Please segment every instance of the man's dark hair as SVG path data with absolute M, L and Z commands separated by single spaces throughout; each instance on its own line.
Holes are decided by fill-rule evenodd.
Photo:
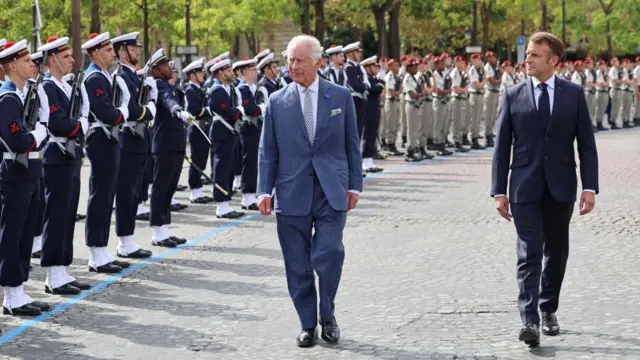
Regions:
M 546 32 L 536 32 L 530 36 L 529 41 L 539 45 L 540 44 L 547 44 L 551 51 L 551 57 L 558 56 L 560 60 L 563 56 L 564 50 L 564 43 L 556 36 L 550 33 Z

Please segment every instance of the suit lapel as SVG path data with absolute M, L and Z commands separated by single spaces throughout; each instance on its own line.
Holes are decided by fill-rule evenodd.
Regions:
M 531 77 L 529 77 L 527 81 L 526 86 L 525 92 L 527 100 L 531 108 L 531 112 L 537 115 L 537 108 L 535 102 L 533 83 L 531 79 Z
M 310 141 L 306 129 L 304 117 L 300 103 L 300 96 L 301 96 L 298 92 L 297 87 L 295 82 L 291 82 L 288 86 L 287 91 L 290 104 L 292 111 L 293 122 L 297 123 L 304 136 L 307 141 Z
M 328 91 L 329 87 L 328 88 L 327 83 L 324 79 L 320 78 L 319 81 L 318 93 L 317 114 L 317 121 L 314 141 L 314 145 L 318 143 L 319 134 L 323 133 L 329 125 L 328 111 L 330 107 L 330 95 Z

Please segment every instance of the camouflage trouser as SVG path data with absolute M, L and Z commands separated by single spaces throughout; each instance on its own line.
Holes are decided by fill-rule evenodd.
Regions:
M 423 123 L 421 117 L 422 117 L 421 106 L 416 106 L 416 103 L 413 101 L 405 101 L 405 112 L 407 120 L 407 146 L 413 148 L 417 147 L 419 137 L 422 131 L 422 125 Z
M 623 90 L 625 91 L 621 91 L 622 96 L 622 121 L 626 122 L 630 120 L 631 118 L 631 108 L 633 100 L 634 95 L 633 91 Z
M 595 113 L 597 123 L 602 123 L 606 110 L 609 99 L 609 95 L 607 91 L 597 91 L 595 95 Z
M 596 122 L 595 109 L 596 108 L 595 103 L 595 94 L 588 91 L 585 91 L 585 97 L 588 109 L 589 115 L 593 125 L 596 126 Z
M 432 101 L 427 101 L 425 100 L 421 106 L 421 110 L 422 130 L 418 140 L 419 146 L 423 147 L 427 145 L 427 139 L 433 139 L 434 135 L 434 113 Z
M 471 134 L 472 139 L 481 137 L 480 130 L 482 122 L 483 116 L 483 110 L 484 98 L 483 94 L 470 93 L 469 106 L 470 128 L 469 130 Z
M 497 118 L 497 111 L 499 96 L 498 92 L 489 91 L 487 90 L 484 95 L 484 107 L 483 111 L 485 123 L 485 137 L 490 135 L 494 135 Z
M 401 112 L 401 116 L 399 119 L 400 122 L 401 136 L 406 137 L 407 135 L 407 119 L 405 109 L 406 111 L 405 100 L 403 99 L 400 100 Z
M 401 104 L 399 100 L 395 101 L 391 101 L 390 99 L 386 99 L 384 109 L 385 116 L 384 127 L 385 131 L 382 134 L 381 139 L 385 139 L 387 143 L 395 143 L 397 140 L 397 136 L 398 128 L 400 120 L 402 113 Z
M 640 97 L 639 99 L 640 93 L 640 86 L 638 90 L 638 95 L 634 95 L 635 106 L 634 119 L 640 119 Z
M 621 109 L 622 105 L 623 91 L 618 89 L 610 90 L 611 104 L 610 119 L 608 120 L 609 124 L 617 124 L 618 119 Z
M 385 102 L 381 102 L 380 108 L 380 120 L 378 130 L 378 137 L 381 141 L 385 141 L 386 129 L 387 123 L 386 125 L 386 120 L 387 116 L 385 108 Z
M 452 115 L 451 132 L 455 143 L 461 142 L 463 138 L 467 135 L 466 128 L 468 128 L 469 120 L 468 111 L 469 103 L 468 99 L 459 99 L 455 98 L 451 100 L 451 111 Z
M 434 99 L 433 102 L 434 120 L 433 135 L 434 143 L 439 144 L 443 143 L 447 140 L 446 136 L 448 132 L 448 128 L 446 127 L 448 111 L 448 102 L 444 102 L 439 99 Z

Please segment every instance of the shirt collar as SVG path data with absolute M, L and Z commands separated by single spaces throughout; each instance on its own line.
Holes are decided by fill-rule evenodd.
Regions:
M 316 76 L 316 78 L 314 81 L 309 87 L 312 93 L 316 93 L 318 92 L 319 84 L 319 76 Z M 300 94 L 302 94 L 306 88 L 301 85 L 297 83 L 296 82 L 297 89 Z
M 553 76 L 546 81 L 544 82 L 548 85 L 546 86 L 552 90 L 556 89 L 555 88 L 556 75 L 554 74 Z M 541 81 L 534 77 L 532 77 L 532 82 L 535 90 L 541 82 Z

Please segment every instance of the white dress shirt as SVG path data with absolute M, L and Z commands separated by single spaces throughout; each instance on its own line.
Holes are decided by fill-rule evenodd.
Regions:
M 550 109 L 553 113 L 554 96 L 555 84 L 556 76 L 555 74 L 544 83 L 547 84 L 547 90 L 549 97 Z M 534 88 L 534 95 L 536 108 L 539 108 L 539 99 L 542 93 L 542 89 L 538 85 L 542 82 L 535 77 L 531 77 Z M 584 189 L 583 191 L 595 193 L 595 190 L 589 189 Z M 495 198 L 507 195 L 503 194 L 497 194 L 493 196 Z
M 319 85 L 319 76 L 316 76 L 316 78 L 312 84 L 307 88 L 306 88 L 298 83 L 295 84 L 299 97 L 300 104 L 302 113 L 304 113 L 304 100 L 306 95 L 304 91 L 309 88 L 311 98 L 313 119 L 312 120 L 314 132 L 313 133 L 315 136 L 317 127 L 317 111 L 318 107 Z M 258 196 L 258 200 L 261 200 L 262 198 L 271 197 L 271 194 L 261 194 Z M 359 194 L 360 192 L 356 190 L 348 190 L 348 192 Z M 300 121 L 304 121 L 303 117 Z

